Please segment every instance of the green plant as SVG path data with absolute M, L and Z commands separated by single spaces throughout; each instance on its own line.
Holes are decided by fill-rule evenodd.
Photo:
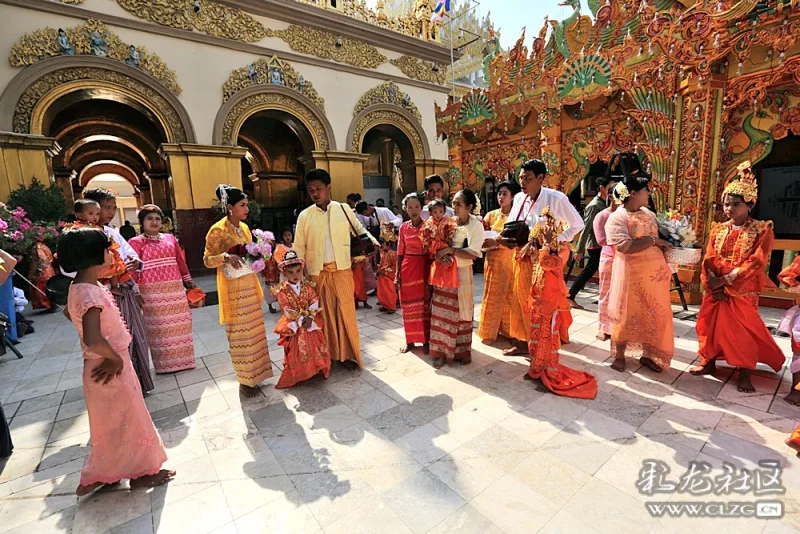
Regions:
M 10 193 L 8 204 L 11 208 L 22 208 L 31 221 L 46 223 L 55 223 L 66 218 L 69 211 L 61 189 L 54 185 L 47 187 L 34 177 L 29 186 L 22 185 Z
M 60 231 L 61 223 L 57 226 L 34 224 L 26 215 L 25 210 L 21 207 L 17 207 L 13 210 L 8 206 L 0 202 L 0 248 L 13 255 L 24 259 L 37 241 L 42 241 L 51 248 L 55 247 L 57 237 Z

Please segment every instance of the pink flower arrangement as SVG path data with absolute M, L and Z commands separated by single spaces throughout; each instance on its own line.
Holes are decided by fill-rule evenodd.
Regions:
M 244 246 L 247 256 L 247 260 L 253 272 L 260 272 L 266 268 L 266 261 L 271 258 L 273 250 L 273 245 L 275 238 L 271 232 L 254 229 L 252 233 L 256 240 Z
M 5 203 L 0 203 L 0 248 L 18 257 L 25 257 L 37 242 L 50 240 L 52 246 L 59 233 L 60 227 L 54 227 L 35 224 L 30 220 L 22 207 L 18 207 L 12 210 Z

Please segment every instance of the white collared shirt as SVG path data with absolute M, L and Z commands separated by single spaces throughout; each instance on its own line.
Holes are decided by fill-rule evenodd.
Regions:
M 386 223 L 391 222 L 397 230 L 401 226 L 403 222 L 403 218 L 399 215 L 395 215 L 389 208 L 375 206 L 375 215 L 380 223 Z
M 559 191 L 553 189 L 542 187 L 539 195 L 534 204 L 525 192 L 521 192 L 515 195 L 512 208 L 506 221 L 510 222 L 524 219 L 528 227 L 532 228 L 536 223 L 543 209 L 548 206 L 555 218 L 567 224 L 568 228 L 557 239 L 562 242 L 570 242 L 585 228 L 583 219 L 571 203 L 566 195 Z

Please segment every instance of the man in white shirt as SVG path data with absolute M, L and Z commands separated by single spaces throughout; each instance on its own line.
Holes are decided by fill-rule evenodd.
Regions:
M 380 230 L 380 224 L 385 222 L 393 224 L 397 230 L 403 223 L 402 217 L 393 213 L 390 209 L 384 207 L 370 206 L 364 201 L 360 201 L 356 205 L 355 209 L 360 221 L 364 224 L 365 219 L 369 227 L 374 227 Z
M 425 178 L 424 183 L 426 199 L 427 203 L 437 199 L 442 200 L 444 196 L 444 180 L 438 175 L 432 175 Z M 430 216 L 427 205 L 422 208 L 421 216 L 422 220 L 427 220 Z M 450 206 L 446 206 L 446 211 L 445 215 L 452 218 L 455 214 L 453 210 Z
M 570 242 L 584 229 L 583 219 L 563 192 L 543 187 L 547 172 L 547 166 L 541 160 L 533 159 L 523 163 L 520 179 L 522 191 L 516 195 L 507 221 L 524 221 L 529 229 L 535 225 L 543 209 L 549 206 L 551 212 L 556 219 L 565 222 L 569 227 L 557 238 L 562 242 Z M 513 292 L 516 298 L 512 299 L 510 333 L 512 337 L 512 347 L 503 352 L 507 355 L 522 354 L 527 353 L 527 345 L 530 335 L 530 307 L 528 303 L 531 288 L 533 264 L 533 248 L 523 249 L 516 247 L 513 264 L 514 286 Z M 506 238 L 498 238 L 499 243 L 510 248 L 514 248 L 513 240 Z M 566 342 L 566 332 L 562 332 L 562 339 Z M 485 245 L 491 248 L 492 242 Z

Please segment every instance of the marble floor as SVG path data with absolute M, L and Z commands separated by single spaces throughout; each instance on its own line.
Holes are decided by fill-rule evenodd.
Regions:
M 81 385 L 81 356 L 75 329 L 60 315 L 34 315 L 36 331 L 19 345 L 25 359 L 8 354 L 0 359 L 0 399 L 9 418 L 16 451 L 0 468 L 0 533 L 255 533 L 259 532 L 340 533 L 552 532 L 653 533 L 707 531 L 782 533 L 800 531 L 800 462 L 782 442 L 800 421 L 800 411 L 781 400 L 790 389 L 791 374 L 760 370 L 754 375 L 755 394 L 737 393 L 733 370 L 721 367 L 716 377 L 692 377 L 684 372 L 697 356 L 694 322 L 675 319 L 676 353 L 670 369 L 659 376 L 632 363 L 622 375 L 609 369 L 608 343 L 596 341 L 595 288 L 589 287 L 579 298 L 588 311 L 575 312 L 570 344 L 562 347 L 562 363 L 594 373 L 601 388 L 595 401 L 571 400 L 544 392 L 521 378 L 528 367 L 524 357 L 503 357 L 501 344 L 488 347 L 475 338 L 473 364 L 435 370 L 421 353 L 398 354 L 403 338 L 401 315 L 358 310 L 364 369 L 350 373 L 337 366 L 328 381 L 317 378 L 288 391 L 274 389 L 283 359 L 274 334 L 268 335 L 276 377 L 261 385 L 263 396 L 241 399 L 215 306 L 193 311 L 197 369 L 154 378 L 157 388 L 145 401 L 168 449 L 169 465 L 179 473 L 167 487 L 130 491 L 124 484 L 80 499 L 73 495 L 88 448 L 88 421 Z M 723 461 L 752 470 L 760 460 L 776 460 L 783 468 L 783 519 L 657 518 L 647 513 L 647 501 L 700 501 L 703 497 L 681 494 L 642 495 L 636 487 L 643 460 L 662 460 L 676 481 L 693 461 L 708 461 L 719 475 Z M 716 497 L 717 501 L 755 501 L 753 494 Z M 764 309 L 764 319 L 773 327 L 782 313 Z M 268 331 L 274 327 L 277 316 L 265 313 Z M 789 356 L 789 339 L 778 337 L 778 343 Z

